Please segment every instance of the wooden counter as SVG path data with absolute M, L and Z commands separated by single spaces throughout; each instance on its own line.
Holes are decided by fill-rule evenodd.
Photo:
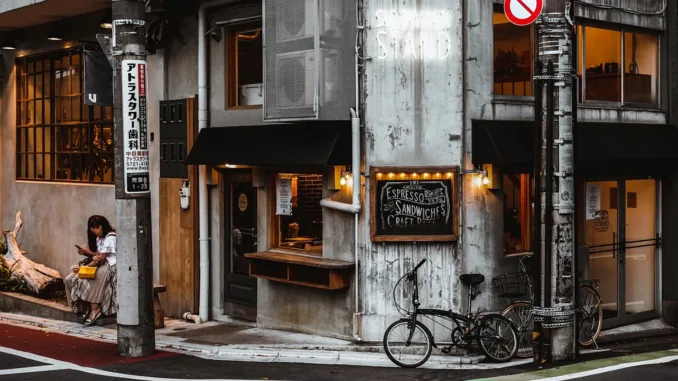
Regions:
M 330 290 L 335 290 L 347 288 L 356 263 L 307 255 L 273 252 L 264 252 L 244 254 L 249 261 L 249 272 L 250 276 L 284 283 L 288 283 L 308 287 Z

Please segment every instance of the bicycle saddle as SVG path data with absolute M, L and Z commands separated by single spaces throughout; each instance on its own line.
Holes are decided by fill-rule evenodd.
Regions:
M 484 282 L 486 280 L 485 279 L 484 275 L 480 274 L 462 274 L 461 276 L 460 274 L 460 279 L 466 286 L 478 285 Z

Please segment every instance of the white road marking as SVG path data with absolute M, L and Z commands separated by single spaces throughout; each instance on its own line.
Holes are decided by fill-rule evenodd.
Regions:
M 183 378 L 179 379 L 142 376 L 119 373 L 106 371 L 94 368 L 85 367 L 75 364 L 37 355 L 27 352 L 20 351 L 0 346 L 0 352 L 24 358 L 49 364 L 49 365 L 40 367 L 46 371 L 63 370 L 71 370 L 96 375 L 130 380 L 143 381 L 252 381 L 241 379 L 195 379 Z M 12 369 L 18 372 L 28 368 L 21 368 L 19 369 Z M 270 380 L 273 381 L 284 381 L 282 380 Z M 1 373 L 0 375 L 5 375 Z
M 670 356 L 662 357 L 657 359 L 634 362 L 609 366 L 591 370 L 582 372 L 535 380 L 533 381 L 559 381 L 570 380 L 584 377 L 606 373 L 623 369 L 640 366 L 666 363 L 678 360 L 678 355 L 676 356 Z
M 57 370 L 63 370 L 64 368 L 59 365 L 42 365 L 44 366 L 39 366 L 19 368 L 0 370 L 0 376 L 16 374 L 20 374 L 40 372 L 45 372 Z

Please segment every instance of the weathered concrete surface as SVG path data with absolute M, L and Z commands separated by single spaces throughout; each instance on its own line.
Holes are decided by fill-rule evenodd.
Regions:
M 19 313 L 31 316 L 49 319 L 81 323 L 82 319 L 68 307 L 58 303 L 18 293 L 0 292 L 0 311 L 4 312 Z

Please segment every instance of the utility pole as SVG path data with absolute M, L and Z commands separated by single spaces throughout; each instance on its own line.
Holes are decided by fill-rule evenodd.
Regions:
M 537 261 L 542 269 L 540 300 L 535 301 L 535 321 L 540 327 L 540 359 L 553 362 L 573 358 L 575 351 L 574 325 L 575 232 L 574 137 L 573 128 L 573 119 L 576 109 L 573 94 L 573 85 L 576 78 L 576 66 L 572 58 L 575 54 L 572 36 L 574 30 L 573 15 L 574 0 L 545 0 L 541 17 L 537 21 L 537 48 L 541 71 L 536 73 L 535 80 L 539 87 L 535 89 L 541 102 L 541 111 L 537 118 L 541 121 L 540 156 L 539 190 L 543 213 L 541 236 L 541 258 Z
M 121 357 L 140 357 L 153 354 L 155 350 L 155 339 L 152 292 L 153 288 L 152 277 L 153 271 L 151 237 L 150 187 L 146 90 L 145 3 L 139 0 L 112 0 L 113 31 L 112 54 L 115 60 L 113 82 L 114 96 L 115 184 L 117 241 L 117 288 L 118 310 L 117 314 L 118 352 Z

